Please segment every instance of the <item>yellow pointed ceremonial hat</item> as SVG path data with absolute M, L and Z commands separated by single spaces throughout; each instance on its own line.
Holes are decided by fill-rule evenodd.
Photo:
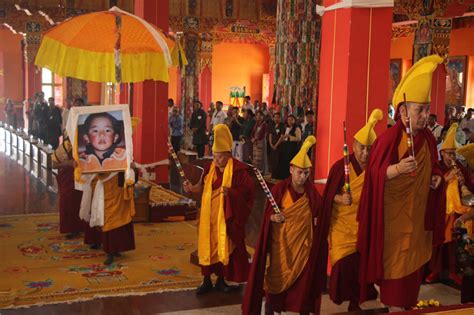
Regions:
M 383 114 L 382 110 L 378 109 L 374 109 L 371 114 L 368 121 L 365 126 L 360 129 L 354 136 L 354 137 L 357 141 L 363 145 L 367 146 L 371 146 L 375 140 L 376 140 L 377 136 L 374 130 L 374 128 L 378 121 L 382 120 L 383 118 Z
M 474 143 L 472 143 L 461 147 L 456 150 L 456 153 L 463 156 L 468 165 L 471 169 L 474 169 Z
M 217 153 L 222 152 L 232 152 L 232 148 L 233 140 L 232 135 L 227 125 L 223 124 L 219 124 L 214 127 L 214 142 L 212 147 L 212 151 Z
M 310 148 L 316 143 L 316 138 L 310 134 L 303 143 L 300 150 L 299 151 L 291 161 L 290 164 L 298 167 L 303 169 L 312 167 L 312 164 L 310 159 L 307 154 Z
M 456 133 L 458 128 L 458 124 L 457 123 L 453 123 L 450 127 L 446 134 L 445 138 L 442 144 L 441 143 L 440 151 L 445 150 L 453 149 L 457 149 L 461 146 L 456 140 Z
M 438 55 L 431 55 L 421 59 L 412 66 L 403 78 L 395 90 L 392 101 L 393 106 L 397 109 L 400 103 L 404 102 L 404 93 L 406 96 L 406 102 L 425 103 L 430 102 L 431 87 L 432 79 L 432 73 L 436 70 L 437 66 L 443 62 L 443 58 Z

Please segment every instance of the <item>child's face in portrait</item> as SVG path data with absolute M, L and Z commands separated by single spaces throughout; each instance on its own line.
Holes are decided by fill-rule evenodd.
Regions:
M 89 143 L 90 143 L 96 152 L 97 153 L 101 153 L 105 152 L 111 148 L 114 143 L 119 139 L 119 135 L 114 132 L 113 125 L 111 120 L 105 117 L 95 117 L 92 121 L 86 135 L 84 135 L 84 139 Z

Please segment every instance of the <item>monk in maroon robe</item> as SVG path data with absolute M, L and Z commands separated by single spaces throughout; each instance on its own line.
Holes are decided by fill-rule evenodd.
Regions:
M 431 258 L 431 246 L 436 246 L 444 241 L 445 200 L 440 183 L 442 174 L 438 167 L 436 141 L 428 129 L 420 128 L 414 138 L 415 156 L 423 156 L 425 160 L 423 161 L 408 156 L 407 150 L 398 150 L 406 141 L 405 125 L 399 120 L 396 125 L 383 133 L 374 144 L 366 171 L 364 186 L 360 201 L 358 217 L 359 225 L 357 248 L 361 256 L 360 272 L 361 294 L 361 301 L 366 301 L 367 293 L 364 289 L 364 284 L 377 283 L 380 287 L 382 302 L 391 306 L 409 308 L 416 304 L 421 280 L 421 267 Z M 416 221 L 405 211 L 410 210 L 402 203 L 408 200 L 415 202 L 426 201 L 415 209 L 424 209 L 422 218 L 418 212 Z M 401 177 L 405 182 L 391 182 L 403 188 L 395 186 L 388 191 L 386 181 L 391 176 Z M 429 187 L 421 186 L 410 174 L 417 170 L 417 176 L 423 176 L 422 184 Z M 405 246 L 405 257 L 392 256 L 395 252 L 404 253 L 398 246 Z M 400 273 L 406 272 L 404 268 L 409 266 L 414 269 L 409 274 L 399 277 Z M 418 259 L 410 264 L 404 258 L 417 257 Z M 417 164 L 425 163 L 422 175 Z M 398 271 L 388 276 L 385 271 L 389 269 Z M 393 211 L 387 215 L 385 209 L 390 206 Z M 390 238 L 384 238 L 390 228 Z M 390 205 L 384 199 L 390 198 Z M 398 151 L 403 151 L 401 157 Z
M 364 184 L 360 200 L 357 218 L 359 222 L 357 249 L 360 254 L 360 277 L 361 303 L 367 299 L 366 283 L 375 283 L 379 285 L 381 301 L 392 310 L 402 310 L 416 306 L 422 277 L 421 270 L 431 257 L 432 247 L 441 244 L 444 239 L 444 230 L 446 201 L 443 192 L 444 182 L 439 168 L 436 141 L 430 130 L 426 128 L 430 110 L 430 97 L 432 74 L 443 59 L 436 54 L 419 60 L 407 73 L 395 91 L 393 101 L 399 119 L 395 125 L 386 131 L 374 142 L 365 172 Z M 407 128 L 411 133 L 411 137 L 407 132 Z
M 473 188 L 469 177 L 468 170 L 460 163 L 456 159 L 456 151 L 460 146 L 456 140 L 456 133 L 458 129 L 458 123 L 453 123 L 450 127 L 440 147 L 440 156 L 441 154 L 440 166 L 444 179 L 447 184 L 443 193 L 446 195 L 447 202 L 446 213 L 445 243 L 433 248 L 433 252 L 429 267 L 432 272 L 426 279 L 426 282 L 430 283 L 438 280 L 441 272 L 445 270 L 449 270 L 449 278 L 460 285 L 462 281 L 457 274 L 457 267 L 455 253 L 456 247 L 456 243 L 452 236 L 455 220 L 472 209 L 462 204 L 461 199 L 463 197 L 472 194 Z M 470 222 L 467 227 L 469 232 L 472 232 L 472 223 Z
M 348 311 L 353 311 L 360 310 L 359 303 L 359 281 L 358 277 L 359 269 L 359 255 L 355 250 L 355 243 L 353 251 L 349 249 L 347 237 L 346 235 L 340 241 L 345 243 L 343 247 L 345 251 L 350 251 L 345 255 L 337 255 L 344 256 L 335 262 L 331 262 L 332 266 L 329 284 L 329 295 L 332 301 L 339 305 L 345 301 L 349 301 Z M 344 159 L 339 159 L 332 167 L 329 173 L 323 197 L 323 210 L 326 216 L 329 216 L 332 226 L 340 215 L 333 214 L 335 201 L 339 198 L 341 205 L 354 206 L 354 200 L 352 196 L 357 195 L 357 191 L 353 191 L 355 187 L 351 187 L 351 194 L 347 203 L 343 198 L 346 198 L 345 193 L 341 194 L 344 184 Z M 354 172 L 356 176 L 355 181 L 360 176 L 364 177 L 363 170 L 355 156 L 352 153 L 349 157 L 351 172 Z M 377 292 L 372 284 L 367 287 L 368 293 L 368 299 L 372 300 L 377 298 Z M 341 226 L 345 232 L 351 234 L 352 238 L 357 239 L 357 227 L 354 233 L 352 226 Z M 351 219 L 346 217 L 341 220 L 344 224 Z M 351 177 L 351 185 L 355 179 Z
M 310 171 L 311 162 L 300 163 L 302 159 L 309 160 L 306 153 L 309 148 L 303 144 L 302 148 L 292 161 L 290 168 L 291 176 L 272 187 L 272 194 L 282 213 L 276 214 L 268 201 L 266 206 L 258 242 L 256 248 L 242 306 L 243 314 L 260 314 L 264 290 L 266 294 L 266 309 L 276 312 L 290 311 L 295 312 L 320 314 L 321 292 L 326 288 L 327 244 L 328 223 L 321 211 L 321 197 L 308 179 Z M 270 264 L 266 269 L 267 256 L 270 256 Z
M 365 125 L 354 135 L 352 144 L 353 152 L 349 157 L 347 168 L 349 182 L 345 186 L 345 167 L 344 158 L 336 162 L 330 170 L 325 188 L 323 200 L 324 215 L 330 218 L 329 239 L 329 257 L 332 268 L 329 284 L 329 294 L 332 301 L 339 305 L 345 301 L 349 301 L 348 311 L 360 310 L 359 303 L 359 282 L 358 278 L 359 260 L 359 255 L 356 250 L 358 223 L 356 219 L 365 173 L 371 147 L 377 137 L 374 127 L 384 117 L 381 109 L 374 109 Z M 375 299 L 378 295 L 372 284 L 369 288 L 369 299 Z
M 52 167 L 58 169 L 58 172 L 56 179 L 58 184 L 59 202 L 60 233 L 66 234 L 66 238 L 71 239 L 78 235 L 79 233 L 84 231 L 86 224 L 79 217 L 79 213 L 81 202 L 82 192 L 74 188 L 74 161 L 72 157 L 72 148 L 69 139 L 66 138 L 53 153 L 52 158 Z
M 202 273 L 204 277 L 203 282 L 197 289 L 196 294 L 203 294 L 209 292 L 212 288 L 211 274 L 218 276 L 215 286 L 217 290 L 225 293 L 230 292 L 232 288 L 226 284 L 225 280 L 237 282 L 246 282 L 249 270 L 249 255 L 246 249 L 245 240 L 245 225 L 252 208 L 254 200 L 254 182 L 249 173 L 250 169 L 246 164 L 232 158 L 231 151 L 233 141 L 230 131 L 226 125 L 220 124 L 214 127 L 213 162 L 206 168 L 201 181 L 193 186 L 188 180 L 183 183 L 185 192 L 202 193 L 201 207 L 199 216 L 198 243 L 198 255 Z M 225 233 L 219 233 L 220 229 L 225 229 Z

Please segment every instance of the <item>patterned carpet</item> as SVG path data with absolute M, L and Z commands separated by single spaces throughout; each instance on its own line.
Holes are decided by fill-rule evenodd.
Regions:
M 39 215 L 3 216 L 0 220 L 0 308 L 81 300 L 104 296 L 138 294 L 195 288 L 201 282 L 200 269 L 189 262 L 189 255 L 196 247 L 197 236 L 195 222 L 149 223 L 135 223 L 136 250 L 125 253 L 109 266 L 104 266 L 105 254 L 100 250 L 93 250 L 82 243 L 82 237 L 70 241 L 58 233 L 58 222 L 59 218 L 57 214 Z

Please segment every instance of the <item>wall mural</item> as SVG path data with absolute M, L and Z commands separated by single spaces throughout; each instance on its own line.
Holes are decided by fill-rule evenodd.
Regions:
M 396 88 L 400 82 L 401 78 L 402 66 L 402 59 L 392 59 L 390 60 L 389 73 L 389 89 L 388 102 L 391 103 L 392 101 L 393 95 Z
M 465 95 L 466 75 L 467 63 L 466 65 L 467 57 L 465 56 L 453 56 L 448 58 L 448 61 L 446 69 L 447 70 L 446 85 L 446 105 L 455 106 L 465 105 Z

